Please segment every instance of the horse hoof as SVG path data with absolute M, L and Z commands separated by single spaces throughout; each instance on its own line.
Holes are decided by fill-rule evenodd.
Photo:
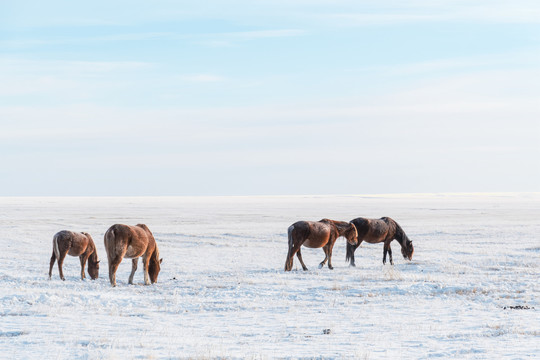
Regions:
M 323 264 L 319 264 L 318 268 L 321 269 L 323 266 Z

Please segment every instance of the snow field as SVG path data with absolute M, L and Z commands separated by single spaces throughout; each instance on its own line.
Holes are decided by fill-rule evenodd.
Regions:
M 249 197 L 93 198 L 0 198 L 0 308 L 0 343 L 3 358 L 202 358 L 357 358 L 362 359 L 397 358 L 412 359 L 435 358 L 534 358 L 540 355 L 539 277 L 540 271 L 540 195 L 536 194 L 434 195 Z M 412 262 L 402 259 L 398 242 L 392 242 L 395 266 L 382 265 L 382 244 L 363 244 L 356 252 L 356 269 L 345 263 L 345 239 L 338 239 L 333 254 L 334 271 L 317 266 L 324 257 L 322 249 L 302 249 L 303 256 L 309 271 L 304 272 L 295 257 L 293 272 L 283 272 L 287 248 L 286 228 L 297 220 L 317 220 L 325 217 L 347 221 L 359 216 L 368 217 L 390 216 L 398 221 L 416 246 Z M 113 223 L 146 223 L 154 234 L 164 261 L 157 285 L 144 286 L 141 265 L 131 286 L 127 284 L 132 262 L 126 258 L 118 268 L 116 289 L 109 284 L 103 234 Z M 54 233 L 64 229 L 89 232 L 93 236 L 101 260 L 100 279 L 80 281 L 78 258 L 68 256 L 64 263 L 65 283 L 59 279 L 56 265 L 50 282 L 47 278 Z M 516 310 L 507 307 L 527 305 L 528 309 Z

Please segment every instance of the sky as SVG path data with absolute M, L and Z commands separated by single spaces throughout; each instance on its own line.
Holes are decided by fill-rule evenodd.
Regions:
M 214 1 L 14 1 L 0 0 L 0 196 L 127 196 L 365 194 L 455 192 L 540 192 L 540 3 L 536 1 L 383 0 L 363 1 L 330 0 Z

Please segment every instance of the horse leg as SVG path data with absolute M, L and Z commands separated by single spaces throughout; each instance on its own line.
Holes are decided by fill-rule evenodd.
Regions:
M 57 259 L 59 271 L 60 277 L 63 280 L 65 280 L 65 278 L 63 274 L 63 268 L 62 270 L 63 263 L 68 251 L 63 251 L 61 250 L 59 254 L 58 261 Z
M 85 267 L 88 257 L 84 254 L 80 256 L 79 255 L 81 266 L 81 279 L 84 280 L 85 278 Z
M 108 267 L 110 283 L 113 284 L 112 271 L 112 260 L 111 256 L 107 250 L 107 253 Z
M 327 245 L 323 247 L 323 250 L 325 254 L 325 258 L 319 265 L 319 269 L 323 267 L 327 261 L 329 257 L 328 254 L 328 245 Z
M 116 287 L 116 272 L 123 258 L 124 253 L 120 256 L 117 256 L 109 262 L 109 276 L 112 287 Z
M 145 285 L 151 285 L 149 278 L 149 272 L 148 274 L 149 268 L 149 266 L 150 256 L 146 255 L 142 257 L 143 262 L 144 276 L 144 281 Z
M 295 245 L 290 245 L 286 260 L 285 267 L 285 271 L 291 271 L 293 266 L 294 256 L 300 249 L 301 245 L 293 244 Z
M 391 252 L 390 242 L 385 242 L 384 245 L 383 266 L 386 262 L 386 256 L 388 252 L 389 256 L 389 257 L 391 265 L 393 265 L 392 250 Z
M 294 258 L 293 260 L 294 254 L 292 251 L 292 249 L 289 249 L 286 259 L 284 270 L 285 271 L 291 271 L 292 269 Z
M 138 263 L 138 258 L 134 258 L 133 260 L 132 258 L 132 270 L 129 279 L 128 284 L 133 284 L 133 278 L 135 273 L 137 269 Z
M 307 271 L 308 269 L 304 263 L 302 257 L 301 253 L 301 249 L 298 249 L 298 252 L 296 254 L 301 264 L 304 271 Z
M 117 286 L 116 281 L 116 272 L 121 261 L 121 258 L 119 261 L 118 257 L 114 259 L 114 260 L 109 266 L 109 274 L 110 282 L 113 287 L 115 287 Z
M 49 277 L 49 281 L 51 279 L 52 275 L 52 271 L 54 264 L 56 260 L 56 256 L 54 250 L 53 251 L 50 261 Z
M 333 270 L 333 265 L 332 267 L 331 261 L 333 246 L 335 244 L 331 244 L 328 249 L 328 268 L 331 270 Z
M 360 245 L 363 240 L 362 239 L 358 239 L 358 243 L 356 245 L 352 245 L 348 243 L 347 242 L 347 247 L 346 260 L 350 260 L 350 266 L 355 267 L 355 255 L 354 255 L 356 250 Z

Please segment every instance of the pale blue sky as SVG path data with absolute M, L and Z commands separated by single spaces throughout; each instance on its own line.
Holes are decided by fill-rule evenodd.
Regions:
M 540 191 L 540 4 L 536 1 L 260 1 L 218 1 L 196 2 L 168 1 L 0 1 L 0 195 L 190 195 L 347 194 L 421 192 Z

